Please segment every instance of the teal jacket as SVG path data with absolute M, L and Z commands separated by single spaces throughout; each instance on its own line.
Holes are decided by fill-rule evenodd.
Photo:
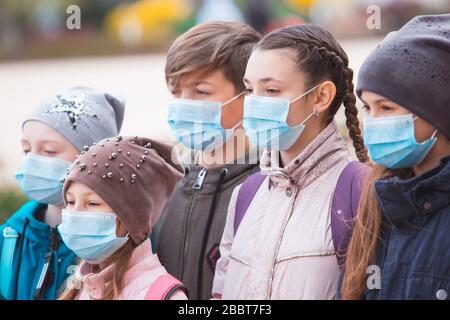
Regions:
M 62 240 L 57 230 L 47 225 L 43 220 L 37 217 L 44 217 L 47 206 L 34 201 L 30 201 L 25 204 L 6 221 L 0 228 L 0 259 L 4 241 L 4 228 L 8 226 L 12 228 L 20 234 L 16 244 L 14 252 L 13 273 L 7 277 L 0 275 L 2 279 L 8 278 L 11 282 L 9 286 L 9 291 L 4 298 L 8 299 L 31 300 L 38 299 L 51 300 L 56 299 L 64 288 L 63 284 L 67 277 L 71 275 L 77 262 L 77 258 L 73 252 L 69 250 Z M 36 288 L 43 272 L 46 261 L 48 261 L 48 270 L 40 294 L 36 294 Z

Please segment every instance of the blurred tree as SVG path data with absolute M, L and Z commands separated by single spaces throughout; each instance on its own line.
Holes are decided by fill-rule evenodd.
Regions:
M 22 205 L 27 201 L 27 197 L 18 190 L 14 188 L 8 188 L 0 190 L 0 224 L 3 224 L 6 219 L 13 213 Z
M 272 19 L 272 9 L 271 11 L 272 1 L 270 0 L 249 0 L 245 2 L 245 10 L 244 10 L 246 18 L 247 23 L 253 27 L 256 31 L 263 33 L 267 28 Z
M 110 11 L 120 4 L 131 4 L 136 1 L 130 0 L 94 0 L 96 1 L 88 0 L 69 1 L 70 3 L 79 5 L 82 10 L 82 16 L 83 22 L 88 23 L 91 28 L 101 29 L 103 25 L 104 21 L 108 15 Z

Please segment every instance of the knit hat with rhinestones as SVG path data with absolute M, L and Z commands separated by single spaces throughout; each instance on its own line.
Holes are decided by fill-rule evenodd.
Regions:
M 176 152 L 173 146 L 163 142 L 140 137 L 117 137 L 103 140 L 91 147 L 86 146 L 70 168 L 64 182 L 63 195 L 66 203 L 65 194 L 71 181 L 76 181 L 88 187 L 100 196 L 112 209 L 124 225 L 133 241 L 138 244 L 145 240 L 149 235 L 152 228 L 158 219 L 167 200 L 174 190 L 177 182 L 183 175 L 183 168 L 178 160 Z

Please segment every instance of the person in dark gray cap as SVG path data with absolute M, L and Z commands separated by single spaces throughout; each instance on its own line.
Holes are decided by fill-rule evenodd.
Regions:
M 417 16 L 396 32 L 390 33 L 371 53 L 363 64 L 358 77 L 357 94 L 364 103 L 368 116 L 364 121 L 364 140 L 372 160 L 375 164 L 371 177 L 363 191 L 358 214 L 348 252 L 346 265 L 338 295 L 344 299 L 432 299 L 445 300 L 450 298 L 450 81 L 450 14 Z
M 85 152 L 84 149 L 98 141 L 118 134 L 123 122 L 125 102 L 120 98 L 88 87 L 74 87 L 54 94 L 33 109 L 22 124 L 22 146 L 25 156 L 15 175 L 22 190 L 30 200 L 9 218 L 0 228 L 0 297 L 7 299 L 55 299 L 58 295 L 58 290 L 69 275 L 70 266 L 75 264 L 75 254 L 62 242 L 56 227 L 61 221 L 61 211 L 63 207 L 62 188 L 62 180 L 77 154 Z

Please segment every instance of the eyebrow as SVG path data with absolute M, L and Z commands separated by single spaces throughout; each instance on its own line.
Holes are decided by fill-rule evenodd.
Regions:
M 377 99 L 373 102 L 378 103 L 384 102 L 393 103 L 387 99 L 383 98 L 378 98 L 380 99 Z
M 368 104 L 362 97 L 358 97 L 363 103 L 364 105 L 368 105 Z
M 54 140 L 43 140 L 39 142 L 44 143 L 55 143 L 60 144 L 60 141 Z M 29 141 L 25 139 L 21 139 L 21 142 L 24 143 L 30 143 Z
M 89 192 L 83 192 L 83 195 L 87 196 L 91 195 L 95 195 L 95 193 L 91 191 L 87 191 Z M 66 191 L 66 196 L 69 195 L 73 196 L 72 195 L 72 193 L 70 191 Z
M 259 79 L 258 82 L 260 83 L 264 83 L 272 81 L 278 82 L 282 82 L 283 83 L 284 81 L 270 77 L 266 77 L 266 78 Z M 248 79 L 244 78 L 243 81 L 247 83 L 251 83 L 250 82 Z
M 196 86 L 200 84 L 205 84 L 213 86 L 214 85 L 210 82 L 204 80 L 200 80 L 198 81 L 193 81 L 187 84 L 187 86 Z
M 388 98 L 381 97 L 380 98 L 376 98 L 373 102 L 373 103 L 377 103 L 384 102 L 392 103 L 393 102 L 387 99 Z M 365 104 L 368 105 L 368 103 L 361 97 L 358 98 Z

